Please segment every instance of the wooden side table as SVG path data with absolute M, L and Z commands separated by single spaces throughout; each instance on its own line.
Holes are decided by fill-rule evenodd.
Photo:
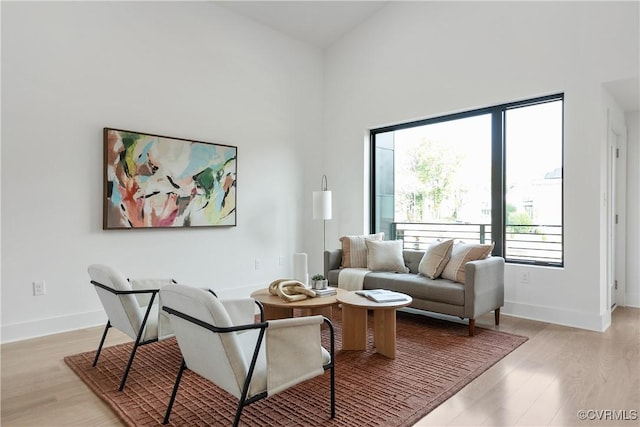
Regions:
M 377 352 L 391 359 L 395 359 L 396 353 L 396 309 L 410 305 L 413 299 L 407 294 L 405 301 L 397 301 L 385 303 L 377 303 L 354 292 L 347 292 L 337 295 L 337 301 L 342 304 L 342 350 L 366 350 L 368 333 L 367 326 L 368 310 L 373 310 L 374 320 L 374 344 Z
M 337 289 L 337 295 L 321 297 L 307 298 L 301 301 L 287 302 L 278 297 L 269 293 L 268 288 L 264 288 L 253 292 L 250 296 L 260 302 L 264 307 L 265 320 L 272 320 L 293 317 L 293 309 L 300 309 L 303 316 L 312 315 L 322 315 L 330 319 L 332 318 L 332 307 L 338 303 L 336 297 L 348 292 L 342 289 Z

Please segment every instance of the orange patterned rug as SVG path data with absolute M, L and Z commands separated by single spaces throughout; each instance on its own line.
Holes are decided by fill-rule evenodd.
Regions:
M 341 331 L 340 310 L 335 309 L 333 322 L 336 332 L 336 419 L 329 419 L 329 373 L 300 384 L 281 393 L 248 406 L 242 411 L 241 426 L 411 426 L 494 364 L 525 342 L 528 338 L 477 327 L 475 337 L 468 337 L 468 326 L 398 311 L 397 328 L 397 358 L 391 361 L 372 350 L 372 333 L 367 351 L 341 351 Z M 66 364 L 129 426 L 154 426 L 161 425 L 181 359 L 176 340 L 170 339 L 141 347 L 138 351 L 123 393 L 117 390 L 132 344 L 123 344 L 105 348 L 96 367 L 91 367 L 94 351 L 65 357 Z M 176 426 L 229 426 L 233 422 L 237 400 L 208 381 L 187 370 L 183 377 L 169 425 Z

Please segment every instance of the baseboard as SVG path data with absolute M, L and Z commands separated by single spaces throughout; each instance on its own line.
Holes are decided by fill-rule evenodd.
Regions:
M 101 325 L 106 322 L 106 316 L 102 310 L 86 312 L 6 325 L 2 325 L 0 339 L 1 344 L 44 336 Z M 509 301 L 506 301 L 500 313 L 507 315 L 539 321 L 601 332 L 607 329 L 610 323 L 610 317 L 573 310 L 561 309 L 554 307 L 537 306 Z M 215 290 L 220 298 L 240 298 L 248 296 L 252 291 L 265 287 L 259 283 L 240 287 Z M 627 306 L 634 307 L 640 307 L 640 295 L 627 294 Z M 454 316 L 441 316 L 451 320 L 466 324 L 466 321 Z
M 554 307 L 541 306 L 519 303 L 511 301 L 506 301 L 501 311 L 502 314 L 549 323 L 601 332 L 605 331 L 610 326 L 610 313 L 604 315 Z
M 629 307 L 640 308 L 640 292 L 627 292 L 625 296 L 625 306 Z
M 572 310 L 564 310 L 551 307 L 536 306 L 506 301 L 504 305 L 501 309 L 501 314 L 537 321 L 565 326 L 602 332 L 606 330 L 610 325 L 610 312 L 603 316 L 595 316 L 591 314 Z M 448 315 L 405 307 L 400 310 L 458 323 L 464 324 L 468 324 L 468 319 L 461 319 L 457 316 Z
M 2 344 L 50 335 L 102 325 L 106 324 L 107 318 L 103 310 L 99 310 L 41 319 L 18 323 L 2 325 L 0 329 L 0 342 Z M 233 288 L 221 289 L 215 289 L 216 294 L 221 298 L 226 299 L 246 297 L 256 290 L 267 286 L 261 284 Z
M 107 319 L 103 310 L 86 312 L 34 320 L 32 321 L 2 325 L 0 341 L 2 344 L 66 332 L 105 324 Z

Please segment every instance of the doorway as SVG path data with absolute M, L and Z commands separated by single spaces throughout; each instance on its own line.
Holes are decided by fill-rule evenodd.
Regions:
M 613 312 L 617 306 L 625 306 L 626 276 L 625 272 L 626 248 L 626 158 L 626 131 L 615 129 L 610 124 L 608 132 L 608 192 L 607 221 L 608 225 L 607 240 L 607 276 L 609 309 Z

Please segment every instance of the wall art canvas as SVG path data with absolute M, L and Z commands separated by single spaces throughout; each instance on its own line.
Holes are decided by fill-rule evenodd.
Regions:
M 109 128 L 104 128 L 104 200 L 103 229 L 190 227 L 236 226 L 236 189 L 237 147 Z

